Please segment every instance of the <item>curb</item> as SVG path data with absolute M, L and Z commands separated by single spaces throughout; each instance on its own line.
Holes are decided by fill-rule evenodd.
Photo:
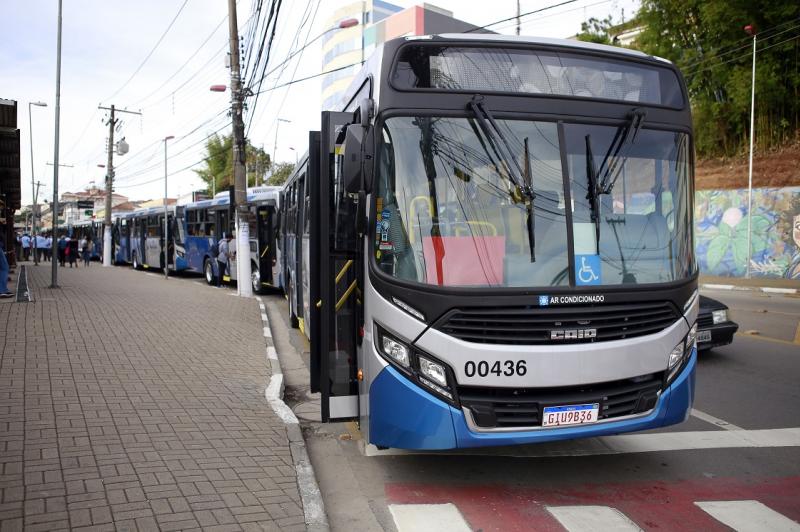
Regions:
M 263 333 L 266 344 L 266 357 L 271 369 L 271 375 L 270 380 L 265 390 L 265 398 L 275 413 L 279 416 L 286 426 L 291 455 L 294 462 L 307 530 L 318 532 L 329 531 L 329 526 L 321 494 L 306 447 L 298 419 L 282 398 L 285 390 L 283 374 L 277 352 L 272 344 L 272 334 L 265 306 L 260 296 L 256 296 L 260 310 L 263 326 Z
M 730 284 L 716 284 L 709 283 L 705 284 L 701 284 L 700 289 L 723 290 L 750 291 L 757 291 L 765 293 L 784 294 L 798 294 L 800 290 L 792 288 L 761 287 L 741 286 Z

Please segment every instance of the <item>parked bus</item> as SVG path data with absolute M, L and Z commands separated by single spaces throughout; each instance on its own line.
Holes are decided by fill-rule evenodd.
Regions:
M 103 231 L 104 225 L 102 220 L 87 220 L 73 223 L 69 232 L 71 238 L 80 240 L 84 238 L 90 239 L 93 244 L 92 251 L 90 257 L 91 260 L 102 260 L 103 244 Z
M 309 338 L 310 312 L 308 306 L 310 298 L 309 244 L 310 217 L 308 213 L 310 194 L 308 183 L 309 160 L 307 153 L 296 166 L 284 184 L 281 194 L 280 226 L 282 230 L 278 232 L 277 243 L 280 259 L 280 284 L 288 301 L 291 325 L 299 328 Z
M 531 443 L 652 429 L 684 421 L 693 402 L 696 359 L 697 267 L 693 249 L 693 143 L 691 114 L 686 88 L 679 71 L 669 62 L 631 50 L 581 42 L 498 35 L 443 35 L 395 39 L 379 46 L 356 77 L 340 110 L 322 112 L 321 132 L 310 133 L 309 154 L 285 188 L 281 243 L 287 265 L 284 281 L 294 316 L 305 320 L 311 346 L 311 390 L 321 392 L 323 421 L 357 419 L 367 442 L 383 447 L 434 449 Z
M 178 208 L 179 227 L 176 236 L 178 253 L 185 259 L 187 270 L 203 274 L 209 284 L 213 284 L 219 274 L 216 261 L 211 252 L 212 245 L 220 239 L 223 234 L 234 234 L 235 219 L 229 191 L 217 194 L 213 199 L 195 202 Z M 277 276 L 277 261 L 274 243 L 280 187 L 259 187 L 247 189 L 247 200 L 251 221 L 249 226 L 250 242 L 249 256 L 251 263 L 251 283 L 254 292 L 259 293 L 266 287 L 272 287 Z M 236 257 L 228 265 L 229 272 L 222 274 L 225 281 L 236 280 Z M 236 251 L 236 243 L 235 239 L 230 242 L 231 251 Z
M 125 218 L 127 229 L 131 265 L 137 270 L 154 268 L 163 270 L 165 266 L 164 241 L 164 206 L 136 209 Z M 176 206 L 167 206 L 168 220 L 167 255 L 168 267 L 171 271 L 178 272 L 188 269 L 187 263 L 180 247 L 180 241 L 175 238 L 178 232 L 175 222 Z
M 112 238 L 113 246 L 112 259 L 115 264 L 132 264 L 131 233 L 131 228 L 130 221 L 132 218 L 132 213 L 112 213 Z

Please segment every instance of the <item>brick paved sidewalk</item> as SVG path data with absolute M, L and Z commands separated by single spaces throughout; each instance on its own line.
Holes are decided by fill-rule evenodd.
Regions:
M 124 268 L 103 268 L 94 262 L 93 267 L 59 271 L 60 290 L 49 290 L 50 268 L 28 268 L 35 302 L 0 305 L 0 530 L 51 530 L 87 527 L 97 530 L 172 530 L 198 528 L 213 530 L 304 530 L 303 512 L 285 427 L 263 398 L 269 374 L 258 302 L 232 296 L 231 290 L 220 290 L 183 280 L 166 280 Z

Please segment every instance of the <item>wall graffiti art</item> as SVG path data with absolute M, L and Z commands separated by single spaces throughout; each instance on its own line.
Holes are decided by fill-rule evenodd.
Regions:
M 748 257 L 747 234 L 749 214 L 747 189 L 730 190 L 705 190 L 695 192 L 695 232 L 698 260 L 701 273 L 712 275 L 739 277 L 745 275 Z M 800 187 L 781 188 L 753 188 L 751 252 L 749 256 L 751 276 L 778 278 L 800 279 Z

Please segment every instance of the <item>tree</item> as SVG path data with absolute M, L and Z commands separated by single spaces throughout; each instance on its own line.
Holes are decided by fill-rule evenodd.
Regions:
M 275 186 L 282 185 L 291 174 L 293 169 L 295 165 L 291 163 L 285 162 L 276 164 L 275 170 L 272 174 L 267 180 L 267 184 Z
M 233 142 L 232 135 L 215 135 L 209 137 L 206 142 L 206 148 L 205 167 L 194 171 L 206 183 L 209 193 L 224 190 L 233 185 Z M 270 168 L 270 157 L 263 149 L 255 147 L 247 140 L 246 153 L 247 186 L 252 187 L 262 182 L 266 173 Z
M 636 43 L 641 51 L 673 61 L 683 72 L 690 95 L 695 125 L 695 144 L 699 155 L 732 155 L 745 149 L 749 140 L 749 127 L 752 42 L 742 29 L 746 24 L 753 24 L 761 31 L 757 55 L 756 86 L 756 141 L 761 149 L 776 146 L 795 136 L 800 126 L 800 70 L 798 66 L 800 43 L 790 23 L 800 17 L 800 4 L 795 0 L 643 0 L 637 17 L 644 28 Z
M 613 28 L 612 17 L 609 16 L 602 20 L 593 17 L 581 24 L 581 31 L 577 36 L 577 40 L 588 42 L 611 45 L 612 43 L 612 38 L 609 31 Z

